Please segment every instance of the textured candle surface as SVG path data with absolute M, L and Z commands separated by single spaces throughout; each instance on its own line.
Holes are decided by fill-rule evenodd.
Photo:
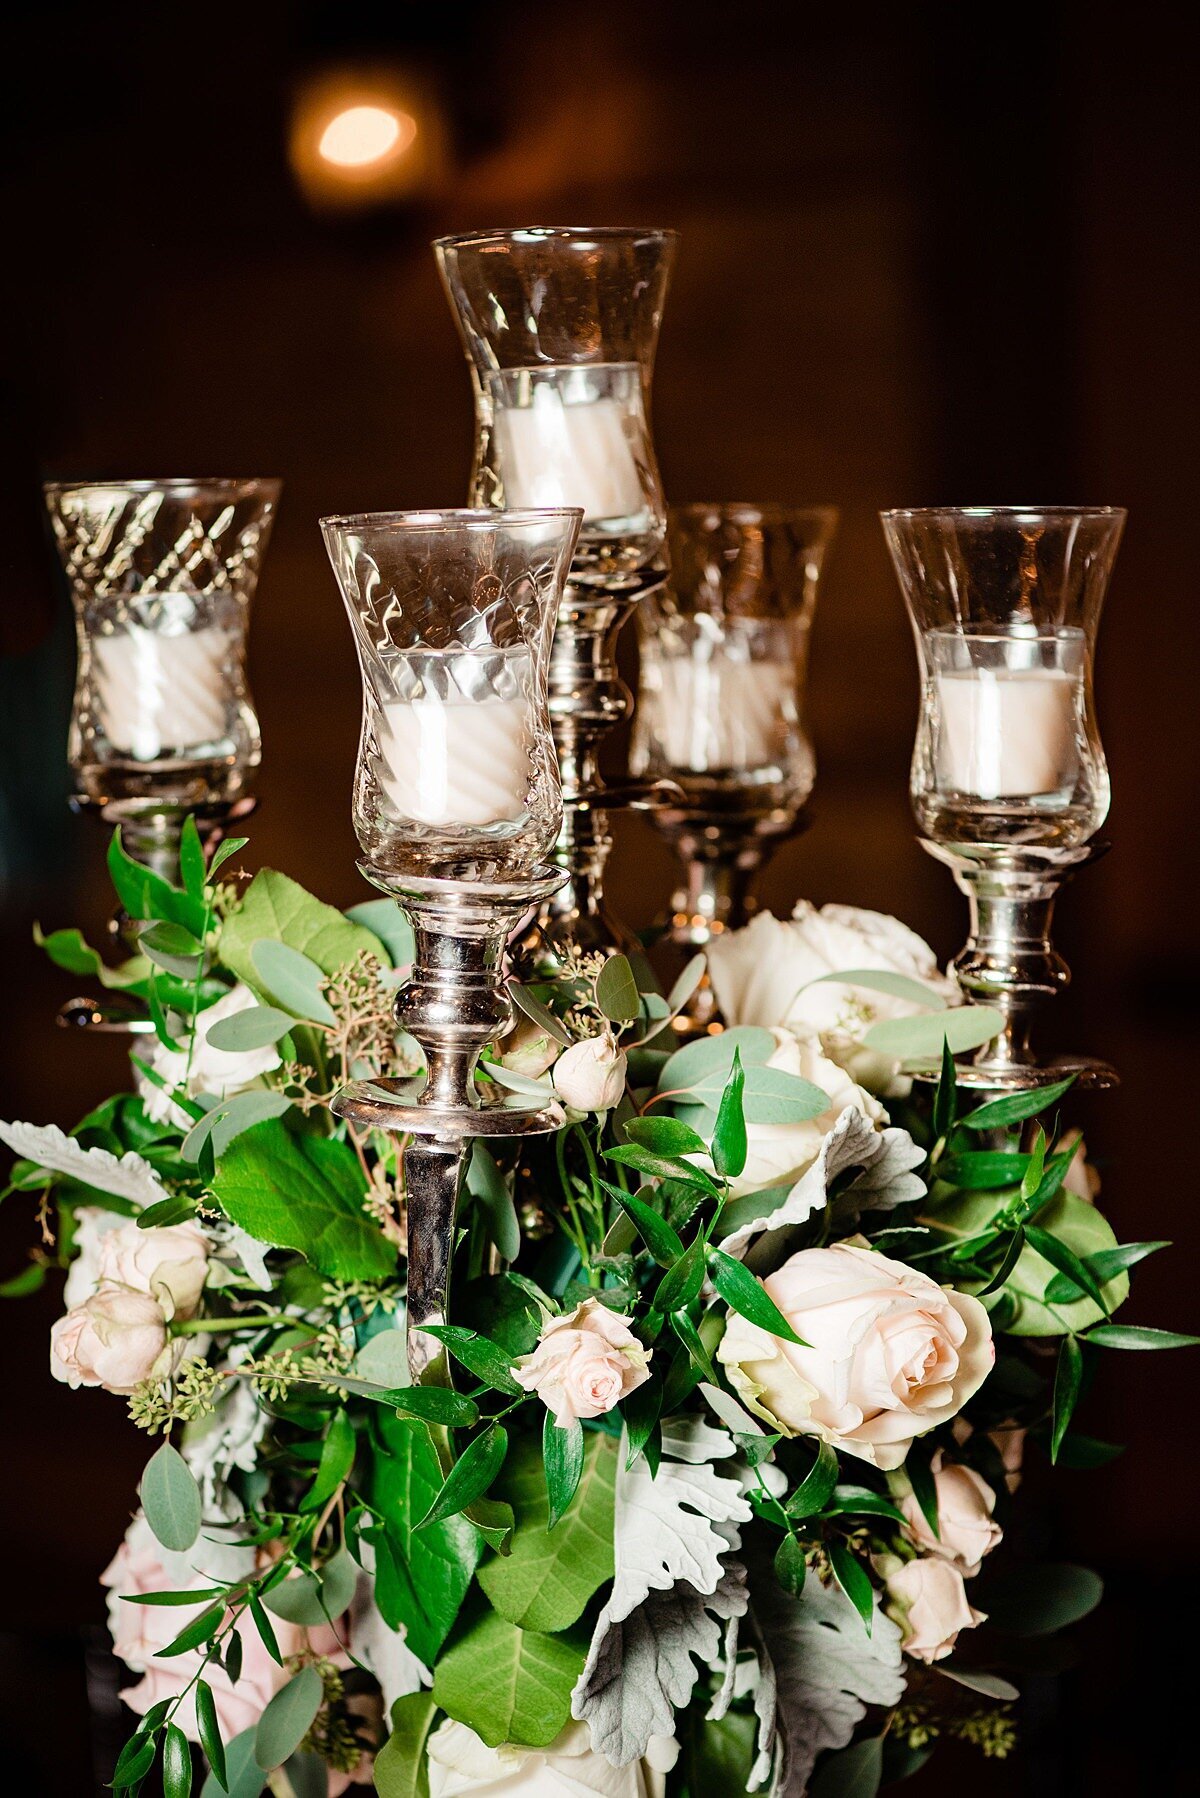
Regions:
M 587 519 L 632 517 L 642 512 L 646 501 L 634 454 L 625 431 L 623 410 L 615 401 L 605 398 L 567 403 L 553 386 L 542 384 L 535 387 L 531 405 L 520 407 L 497 407 L 494 425 L 495 452 L 507 507 L 549 508 L 580 505 Z
M 781 732 L 788 719 L 788 705 L 794 690 L 796 675 L 790 660 L 732 660 L 717 651 L 703 658 L 669 657 L 656 663 L 657 691 L 651 686 L 643 697 L 650 710 L 650 725 L 668 765 L 697 772 L 726 768 L 755 768 L 778 762 L 783 752 Z
M 513 697 L 490 697 L 475 701 L 448 701 L 436 695 L 384 705 L 378 733 L 380 754 L 379 783 L 399 815 L 428 824 L 481 826 L 520 819 L 525 812 L 532 773 L 532 737 L 529 701 L 520 693 Z
M 229 667 L 236 650 L 231 632 L 214 626 L 190 632 L 168 634 L 131 624 L 123 633 L 96 637 L 91 644 L 97 721 L 113 750 L 139 761 L 151 761 L 216 743 L 227 737 L 230 699 Z
M 1073 787 L 1079 771 L 1079 752 L 1076 733 L 1079 678 L 1055 667 L 1018 670 L 975 668 L 940 672 L 935 676 L 940 719 L 936 759 L 937 786 L 985 799 L 1010 798 L 1054 793 Z

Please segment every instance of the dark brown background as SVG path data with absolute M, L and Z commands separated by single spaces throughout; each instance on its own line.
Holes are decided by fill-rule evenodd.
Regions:
M 43 534 L 37 484 L 42 475 L 273 474 L 285 478 L 282 512 L 257 603 L 250 661 L 267 744 L 252 851 L 342 904 L 361 898 L 348 813 L 360 696 L 351 642 L 314 524 L 320 511 L 459 503 L 471 441 L 467 377 L 426 241 L 440 229 L 521 222 L 666 223 L 682 233 L 656 381 L 656 437 L 670 496 L 836 502 L 844 517 L 819 609 L 811 710 L 821 760 L 815 829 L 780 855 L 765 886 L 777 911 L 801 895 L 895 910 L 948 955 L 961 941 L 964 914 L 948 878 L 914 844 L 905 792 L 915 701 L 914 659 L 875 513 L 900 503 L 1124 503 L 1131 513 L 1099 649 L 1099 712 L 1113 771 L 1112 855 L 1067 895 L 1059 938 L 1078 976 L 1054 1023 L 1062 1042 L 1117 1061 L 1123 1089 L 1078 1105 L 1123 1237 L 1173 1236 L 1177 1247 L 1139 1273 L 1129 1318 L 1195 1329 L 1196 896 L 1198 253 L 1193 71 L 1168 8 L 881 6 L 474 4 L 120 6 L 71 2 L 21 19 L 8 37 L 3 102 L 7 278 L 0 697 L 4 1115 L 69 1124 L 124 1076 L 119 1049 L 56 1034 L 51 1018 L 67 987 L 31 947 L 30 920 L 100 929 L 107 910 L 102 833 L 68 816 L 63 752 L 72 662 L 66 612 Z M 1003 1770 L 950 1751 L 911 1785 L 915 1798 L 970 1779 L 986 1791 L 1183 1792 L 1188 1712 L 1182 1659 L 1158 1644 L 1195 1613 L 1195 1423 L 1200 1360 L 1110 1356 L 1083 1422 L 1131 1448 L 1111 1469 L 1028 1483 L 1033 1531 L 1111 1576 L 1112 1604 L 1083 1631 L 1083 1668 L 1033 1690 L 1020 1762 Z M 51 1795 L 91 1789 L 77 1626 L 100 1615 L 96 1576 L 123 1531 L 144 1449 L 114 1400 L 50 1384 L 45 1345 L 58 1294 L 6 1311 L 0 1695 L 9 1790 Z M 435 80 L 455 147 L 442 192 L 353 222 L 314 216 L 296 193 L 283 148 L 294 80 L 329 63 L 384 55 Z M 628 920 L 645 926 L 665 899 L 671 864 L 648 824 L 622 828 L 612 886 Z M 19 1265 L 33 1226 L 20 1200 L 4 1208 L 5 1273 Z

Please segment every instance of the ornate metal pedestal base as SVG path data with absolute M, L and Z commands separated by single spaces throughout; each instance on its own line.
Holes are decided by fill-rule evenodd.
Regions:
M 475 1076 L 480 1051 L 508 1029 L 513 1013 L 505 989 L 502 962 L 507 938 L 516 920 L 558 888 L 564 878 L 557 869 L 540 870 L 527 880 L 486 886 L 438 879 L 406 880 L 364 864 L 366 877 L 398 900 L 411 917 L 416 943 L 413 971 L 396 999 L 396 1019 L 422 1046 L 428 1067 L 423 1081 L 352 1082 L 334 1097 L 333 1110 L 356 1124 L 411 1138 L 403 1149 L 408 1229 L 408 1355 L 414 1380 L 447 1385 L 450 1375 L 443 1346 L 423 1326 L 445 1322 L 458 1191 L 471 1138 L 554 1132 L 566 1121 L 561 1107 L 510 1093 L 489 1102 L 478 1091 Z
M 1043 1062 L 1034 1053 L 1030 1039 L 1036 1009 L 1070 982 L 1069 968 L 1050 942 L 1053 907 L 1060 889 L 1077 870 L 1105 854 L 1108 845 L 1094 843 L 1075 848 L 1045 848 L 991 844 L 945 844 L 921 838 L 922 848 L 949 866 L 970 907 L 970 938 L 951 966 L 967 999 L 1002 1011 L 1005 1030 L 958 1069 L 958 1084 L 971 1089 L 1014 1092 L 1050 1085 L 1074 1073 L 1079 1088 L 1098 1089 L 1118 1084 L 1118 1075 L 1110 1065 L 1088 1058 L 1066 1056 Z
M 211 803 L 195 808 L 174 805 L 130 813 L 123 804 L 97 805 L 77 796 L 72 802 L 75 809 L 96 816 L 109 827 L 120 826 L 123 847 L 132 858 L 169 883 L 180 884 L 180 842 L 187 817 L 193 817 L 208 855 L 231 829 L 248 818 L 257 807 L 257 798 L 247 794 L 225 803 Z M 139 1003 L 113 992 L 101 996 L 79 995 L 67 1001 L 55 1016 L 59 1027 L 123 1035 L 153 1034 L 154 1025 Z M 131 955 L 137 953 L 137 939 L 129 930 L 130 919 L 120 910 L 109 921 L 107 933 Z

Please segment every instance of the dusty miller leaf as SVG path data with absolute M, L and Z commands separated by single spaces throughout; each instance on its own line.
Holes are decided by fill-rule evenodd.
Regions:
M 617 1482 L 614 1531 L 615 1574 L 612 1593 L 604 1614 L 610 1622 L 620 1622 L 645 1601 L 651 1591 L 666 1591 L 684 1580 L 700 1594 L 713 1593 L 724 1575 L 721 1556 L 740 1542 L 736 1525 L 751 1519 L 751 1509 L 734 1480 L 723 1478 L 707 1465 L 686 1465 L 663 1459 L 654 1479 L 643 1457 L 626 1470 L 623 1455 Z
M 846 1106 L 824 1139 L 816 1159 L 777 1208 L 738 1225 L 722 1242 L 724 1252 L 743 1259 L 752 1240 L 760 1232 L 801 1225 L 825 1206 L 829 1187 L 838 1176 L 854 1167 L 867 1168 L 884 1153 L 884 1138 L 857 1107 Z
M 25 1122 L 0 1122 L 0 1139 L 19 1157 L 27 1159 L 50 1171 L 65 1174 L 97 1189 L 129 1200 L 144 1208 L 161 1202 L 169 1196 L 155 1172 L 141 1156 L 132 1152 L 117 1156 L 100 1147 L 85 1148 L 55 1125 L 39 1126 Z

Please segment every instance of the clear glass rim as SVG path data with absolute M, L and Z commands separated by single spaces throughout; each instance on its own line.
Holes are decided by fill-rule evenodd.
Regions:
M 878 514 L 884 522 L 933 519 L 977 521 L 1024 518 L 1035 520 L 1124 520 L 1127 515 L 1126 508 L 1117 506 L 941 506 L 886 509 Z
M 673 243 L 678 240 L 678 231 L 669 227 L 583 226 L 538 225 L 494 228 L 444 235 L 432 240 L 433 248 L 439 250 L 517 243 L 524 241 L 562 240 L 583 243 L 593 239 L 616 241 L 650 241 L 662 244 Z
M 694 519 L 711 514 L 732 522 L 807 520 L 835 526 L 840 516 L 839 508 L 829 504 L 793 505 L 783 502 L 716 501 L 712 502 L 691 501 L 670 504 L 668 511 L 670 518 Z
M 139 494 L 161 491 L 179 497 L 206 495 L 255 494 L 275 500 L 281 490 L 282 480 L 276 477 L 230 478 L 165 477 L 158 479 L 94 479 L 73 481 L 45 481 L 41 486 L 46 497 L 91 491 L 117 491 Z
M 416 509 L 324 515 L 318 521 L 322 531 L 370 528 L 407 531 L 468 530 L 497 533 L 503 530 L 535 527 L 549 522 L 572 520 L 582 523 L 583 509 L 578 507 L 502 510 L 487 508 Z

